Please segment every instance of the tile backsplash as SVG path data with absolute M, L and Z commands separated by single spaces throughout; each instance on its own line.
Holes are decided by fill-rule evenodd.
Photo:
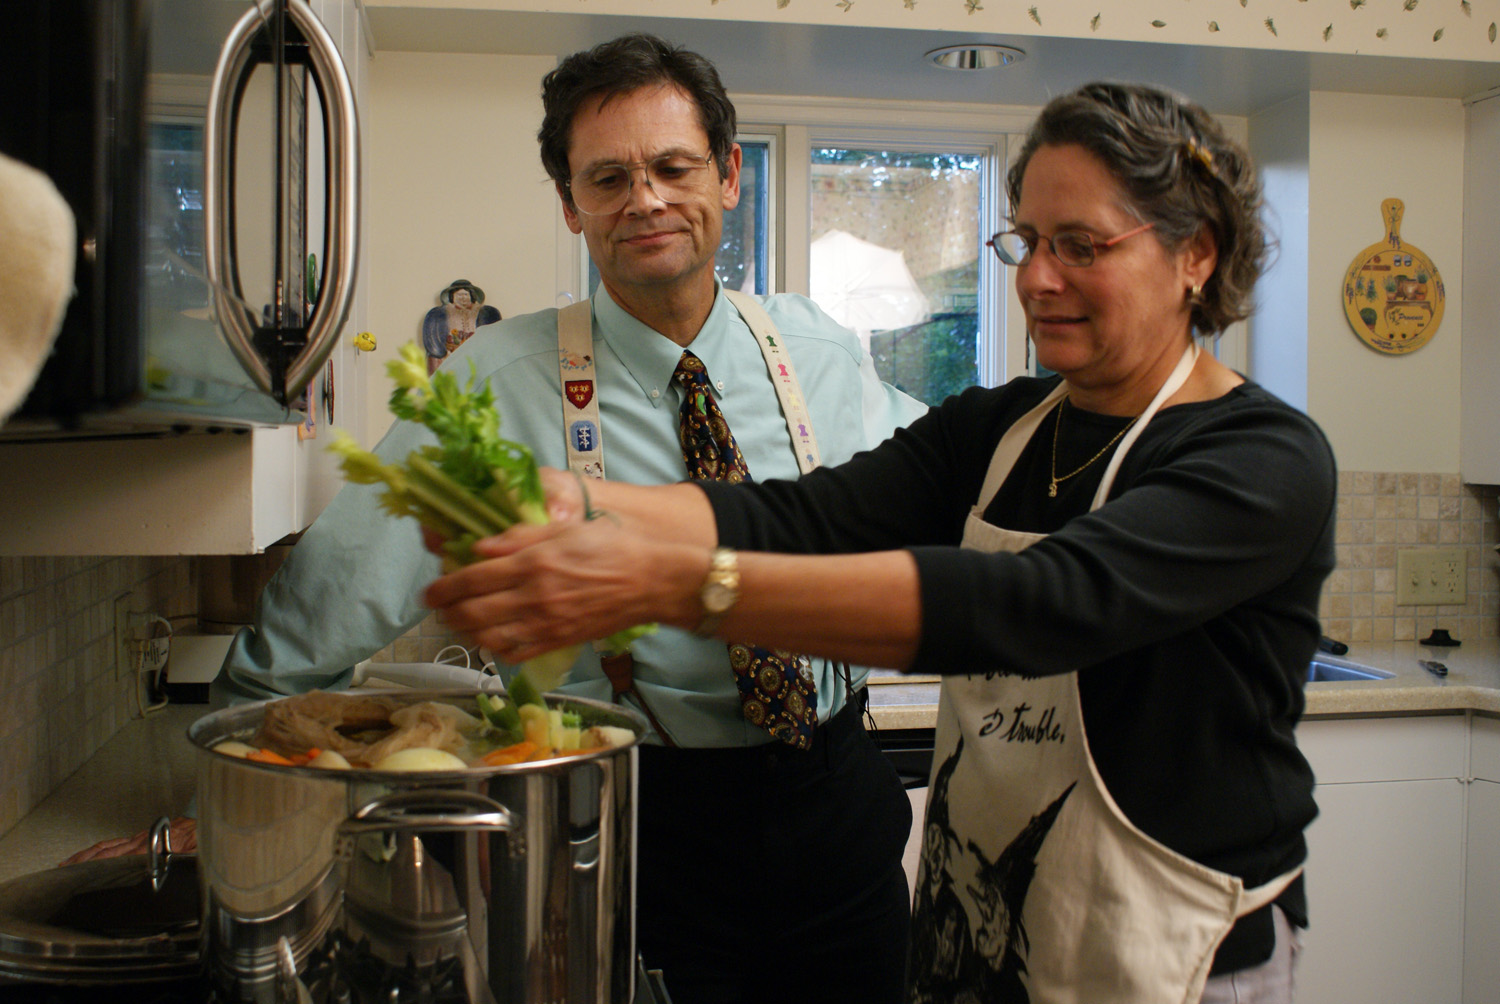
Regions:
M 0 707 L 0 834 L 6 831 L 112 737 L 119 727 L 139 712 L 130 681 L 114 679 L 114 598 L 133 591 L 132 605 L 169 619 L 180 630 L 178 618 L 192 619 L 196 606 L 193 559 L 181 557 L 0 557 Z
M 431 614 L 407 633 L 371 657 L 372 663 L 391 662 L 395 663 L 440 661 L 462 663 L 463 657 L 452 651 L 453 645 L 470 651 L 471 665 L 477 666 L 477 655 L 462 639 L 439 623 L 435 614 Z
M 1325 585 L 1320 610 L 1325 635 L 1344 641 L 1402 641 L 1424 639 L 1435 628 L 1446 628 L 1455 639 L 1496 637 L 1500 632 L 1500 556 L 1494 551 L 1497 543 L 1497 487 L 1462 484 L 1456 474 L 1348 472 L 1340 472 L 1336 543 L 1336 568 Z M 1396 606 L 1396 561 L 1398 549 L 1459 546 L 1466 554 L 1466 602 L 1460 605 Z

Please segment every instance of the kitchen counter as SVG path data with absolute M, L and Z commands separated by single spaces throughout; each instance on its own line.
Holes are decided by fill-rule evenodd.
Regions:
M 1500 639 L 1465 640 L 1458 648 L 1425 647 L 1415 642 L 1353 643 L 1342 659 L 1393 672 L 1391 679 L 1311 683 L 1307 687 L 1307 719 L 1415 714 L 1476 712 L 1500 717 Z M 905 677 L 900 674 L 881 672 L 872 675 L 870 711 L 880 729 L 928 729 L 935 725 L 939 685 L 937 677 Z M 1418 665 L 1421 659 L 1440 661 L 1450 669 L 1447 677 L 1439 678 Z
M 186 738 L 187 727 L 210 710 L 202 705 L 171 705 L 143 719 L 126 722 L 106 744 L 0 839 L 0 882 L 57 866 L 65 858 L 100 841 L 136 833 L 149 827 L 158 817 L 181 815 L 189 806 L 195 785 L 193 748 Z

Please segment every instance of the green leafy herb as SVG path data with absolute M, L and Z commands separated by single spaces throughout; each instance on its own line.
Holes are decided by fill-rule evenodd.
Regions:
M 544 524 L 549 521 L 535 459 L 529 447 L 499 436 L 500 421 L 488 381 L 479 382 L 471 360 L 469 381 L 463 388 L 453 374 L 442 368 L 429 376 L 425 352 L 413 342 L 400 348 L 400 358 L 386 365 L 396 386 L 388 405 L 395 417 L 424 425 L 438 438 L 439 446 L 426 446 L 409 453 L 404 463 L 387 463 L 363 448 L 348 434 L 338 430 L 329 449 L 339 455 L 345 478 L 352 483 L 387 485 L 381 496 L 381 507 L 392 516 L 411 516 L 443 539 L 446 562 L 452 568 L 475 561 L 472 544 L 521 523 Z M 541 703 L 540 695 L 560 684 L 577 657 L 577 645 L 548 653 L 524 664 L 511 689 L 517 703 Z M 636 638 L 655 630 L 655 625 L 642 625 L 612 635 L 601 644 L 611 653 L 624 652 Z

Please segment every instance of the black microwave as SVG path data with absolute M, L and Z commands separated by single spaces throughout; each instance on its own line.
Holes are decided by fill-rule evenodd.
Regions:
M 139 434 L 302 422 L 350 311 L 358 245 L 358 124 L 351 81 L 333 39 L 304 0 L 7 0 L 7 28 L 0 36 L 0 151 L 47 173 L 71 207 L 79 235 L 75 289 L 53 350 L 26 400 L 0 429 L 4 441 L 87 435 Z

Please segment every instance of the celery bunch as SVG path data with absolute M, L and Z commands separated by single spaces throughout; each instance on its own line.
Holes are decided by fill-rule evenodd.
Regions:
M 455 375 L 442 369 L 429 376 L 424 351 L 413 342 L 400 348 L 400 358 L 386 365 L 395 385 L 388 407 L 397 418 L 421 423 L 434 433 L 440 444 L 412 451 L 403 463 L 387 463 L 363 448 L 348 434 L 339 430 L 329 449 L 338 454 L 346 481 L 362 484 L 386 484 L 381 500 L 382 509 L 394 516 L 411 516 L 444 539 L 445 567 L 457 567 L 475 560 L 471 545 L 519 523 L 543 524 L 549 521 L 535 459 L 529 447 L 499 436 L 499 417 L 488 381 L 479 382 L 471 361 L 469 383 L 461 388 Z M 546 692 L 559 684 L 578 654 L 576 645 L 528 661 L 521 670 L 537 691 Z M 626 650 L 634 639 L 655 629 L 645 624 L 605 638 L 605 647 L 614 653 Z

